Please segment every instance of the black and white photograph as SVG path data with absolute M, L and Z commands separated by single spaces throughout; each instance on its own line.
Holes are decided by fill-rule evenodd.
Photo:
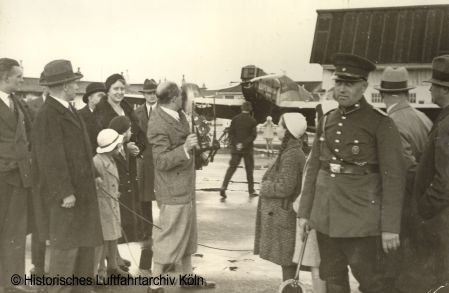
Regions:
M 354 293 L 449 293 L 449 0 L 127 0 L 0 0 L 0 293 Z

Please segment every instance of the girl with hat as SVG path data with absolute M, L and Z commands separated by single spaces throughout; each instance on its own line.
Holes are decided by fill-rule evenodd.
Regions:
M 97 182 L 97 194 L 99 206 L 100 217 L 104 241 L 102 257 L 99 262 L 100 268 L 98 269 L 100 277 L 104 271 L 104 261 L 107 257 L 107 272 L 109 275 L 114 274 L 121 274 L 126 275 L 127 273 L 119 268 L 117 261 L 118 252 L 117 245 L 118 239 L 122 236 L 121 231 L 121 222 L 120 209 L 118 199 L 120 195 L 119 188 L 119 176 L 116 164 L 113 157 L 119 152 L 119 147 L 123 141 L 123 136 L 118 134 L 114 129 L 104 129 L 97 135 L 97 140 L 98 146 L 96 150 L 97 152 L 93 159 L 94 165 L 98 175 Z
M 291 279 L 295 276 L 296 266 L 292 260 L 295 247 L 296 218 L 296 214 L 293 208 L 293 203 L 300 191 L 301 187 L 302 170 L 305 164 L 305 155 L 302 149 L 302 137 L 305 133 L 307 127 L 307 123 L 305 117 L 298 113 L 286 113 L 282 115 L 278 124 L 277 133 L 278 137 L 282 141 L 279 153 L 273 165 L 267 170 L 262 179 L 260 193 L 260 197 L 257 209 L 254 253 L 260 255 L 261 258 L 268 260 L 282 267 L 283 281 Z

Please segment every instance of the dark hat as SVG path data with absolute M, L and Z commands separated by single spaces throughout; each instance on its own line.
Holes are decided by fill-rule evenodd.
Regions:
M 40 81 L 40 85 L 45 86 L 49 86 L 56 85 L 80 79 L 84 76 L 79 72 L 74 73 L 73 71 L 71 62 L 68 60 L 54 60 L 49 63 L 44 67 L 44 71 L 41 74 Z
M 241 110 L 244 111 L 251 112 L 252 110 L 252 104 L 250 102 L 246 101 L 245 100 L 241 106 Z
M 443 55 L 434 58 L 432 64 L 432 78 L 426 82 L 442 86 L 449 87 L 449 55 Z
M 407 91 L 415 87 L 408 87 L 408 70 L 404 67 L 395 68 L 388 66 L 383 72 L 381 78 L 381 82 L 380 86 L 373 87 L 381 92 L 396 92 Z
M 138 92 L 145 93 L 155 93 L 158 85 L 154 79 L 145 79 L 143 86 L 143 90 L 142 90 Z
M 105 86 L 106 92 L 108 92 L 110 88 L 115 82 L 119 80 L 124 80 L 125 82 L 125 78 L 120 74 L 113 74 L 107 78 L 105 82 Z
M 129 118 L 126 116 L 117 116 L 110 121 L 108 128 L 110 128 L 114 130 L 118 133 L 122 135 L 123 134 L 131 127 L 131 123 Z
M 345 80 L 352 81 L 367 80 L 368 76 L 371 71 L 375 70 L 376 67 L 374 63 L 367 59 L 356 55 L 343 53 L 336 53 L 333 58 L 334 62 L 333 62 L 336 68 L 334 74 L 334 80 Z
M 86 93 L 84 94 L 82 99 L 84 103 L 88 104 L 88 97 L 93 94 L 97 92 L 102 92 L 106 93 L 106 90 L 103 83 L 99 82 L 91 82 L 86 88 Z

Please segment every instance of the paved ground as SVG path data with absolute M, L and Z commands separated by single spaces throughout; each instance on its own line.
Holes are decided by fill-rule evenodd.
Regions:
M 216 156 L 215 162 L 197 173 L 197 203 L 198 211 L 199 243 L 209 246 L 246 251 L 227 251 L 212 249 L 200 246 L 197 255 L 192 258 L 196 273 L 216 282 L 218 288 L 211 290 L 197 290 L 203 292 L 226 293 L 240 292 L 271 293 L 276 292 L 281 281 L 281 274 L 280 267 L 269 262 L 262 260 L 252 253 L 254 237 L 255 217 L 258 198 L 248 199 L 245 169 L 239 167 L 229 187 L 228 196 L 225 202 L 221 201 L 217 191 L 208 191 L 215 188 L 219 188 L 226 169 L 229 158 L 228 154 L 221 153 Z M 122 256 L 132 261 L 131 273 L 139 274 L 136 263 L 140 256 L 140 246 L 136 243 L 128 245 L 120 245 L 120 251 Z M 259 152 L 256 156 L 256 168 L 255 173 L 256 189 L 258 189 L 260 180 L 268 165 L 272 160 Z M 103 292 L 125 292 L 141 293 L 146 292 L 146 287 L 119 287 L 97 290 Z M 194 290 L 187 290 L 174 287 L 170 287 L 165 290 L 170 293 L 181 292 L 197 292 Z M 304 272 L 301 278 L 305 284 L 311 285 L 310 273 Z M 29 255 L 27 261 L 27 269 L 31 268 Z M 155 207 L 155 214 L 158 215 L 158 211 Z M 352 287 L 356 288 L 355 282 Z

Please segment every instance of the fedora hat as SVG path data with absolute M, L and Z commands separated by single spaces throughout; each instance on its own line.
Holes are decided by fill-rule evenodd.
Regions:
M 143 89 L 138 92 L 145 93 L 155 93 L 158 85 L 154 79 L 145 79 L 143 86 Z
M 118 134 L 115 130 L 107 128 L 100 131 L 97 137 L 97 140 L 98 146 L 96 150 L 98 154 L 109 152 L 115 149 L 117 145 L 123 141 L 123 136 Z
M 383 72 L 381 78 L 381 82 L 379 86 L 374 86 L 375 89 L 381 92 L 396 92 L 407 91 L 416 87 L 408 86 L 408 70 L 404 67 L 394 68 L 388 65 Z
M 44 71 L 41 74 L 40 81 L 40 85 L 45 86 L 49 86 L 56 85 L 80 79 L 84 76 L 79 72 L 73 72 L 72 63 L 68 60 L 54 60 L 49 63 L 44 67 Z
M 442 86 L 449 87 L 449 55 L 443 55 L 434 58 L 432 64 L 432 78 L 426 82 Z
M 98 92 L 102 92 L 106 93 L 106 90 L 104 84 L 100 82 L 91 82 L 86 88 L 86 93 L 84 94 L 82 99 L 84 103 L 88 104 L 88 97 L 93 94 Z
M 376 65 L 369 60 L 360 56 L 352 54 L 340 53 L 336 53 L 333 57 L 333 63 L 335 67 L 335 70 L 333 79 L 337 80 L 354 81 L 367 80 L 370 72 L 376 69 Z

